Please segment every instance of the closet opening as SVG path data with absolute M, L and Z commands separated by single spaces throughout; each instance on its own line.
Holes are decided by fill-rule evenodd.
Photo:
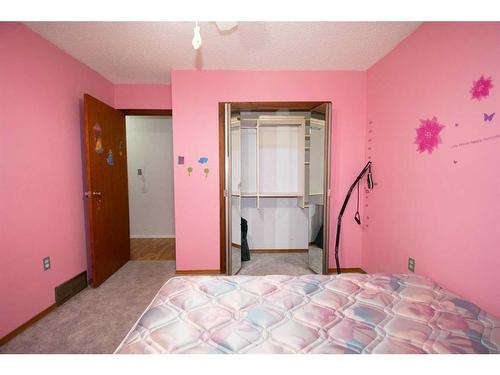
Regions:
M 173 155 L 172 122 L 171 111 L 125 111 L 128 187 L 130 230 L 130 260 L 175 260 L 174 192 L 173 175 Z
M 328 198 L 330 166 L 329 150 L 331 102 L 263 102 L 259 103 L 219 103 L 221 218 L 221 272 L 230 275 L 238 273 L 248 275 L 282 274 L 297 275 L 311 273 L 328 274 L 329 202 Z

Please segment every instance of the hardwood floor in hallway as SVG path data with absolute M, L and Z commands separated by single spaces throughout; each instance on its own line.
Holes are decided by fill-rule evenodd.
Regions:
M 175 260 L 175 238 L 131 238 L 131 260 L 160 260 L 164 261 L 169 260 Z

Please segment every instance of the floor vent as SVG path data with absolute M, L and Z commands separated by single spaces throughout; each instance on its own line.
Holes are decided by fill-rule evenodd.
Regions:
M 88 272 L 84 271 L 71 279 L 63 283 L 55 288 L 55 300 L 57 305 L 61 305 L 69 299 L 87 287 L 87 273 Z

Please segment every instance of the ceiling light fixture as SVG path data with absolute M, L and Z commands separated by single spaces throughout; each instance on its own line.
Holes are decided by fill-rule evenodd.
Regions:
M 202 41 L 200 32 L 200 28 L 197 21 L 196 22 L 194 29 L 194 32 L 192 41 L 192 45 L 195 50 L 197 50 L 201 47 Z
M 222 22 L 218 21 L 220 22 L 215 22 L 218 29 L 222 32 L 228 32 L 234 29 L 238 26 L 238 22 Z

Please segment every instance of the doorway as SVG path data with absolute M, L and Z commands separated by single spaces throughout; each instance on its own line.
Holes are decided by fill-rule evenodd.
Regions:
M 173 181 L 173 155 L 172 122 L 171 116 L 145 115 L 129 115 L 125 117 L 126 128 L 127 160 L 130 234 L 130 260 L 175 260 L 174 188 Z
M 98 287 L 131 259 L 130 236 L 128 161 L 126 129 L 126 116 L 172 116 L 172 110 L 148 110 L 116 109 L 85 93 L 83 102 L 84 114 L 83 130 L 84 134 L 85 177 L 84 181 L 85 213 L 86 230 L 88 237 L 88 272 L 91 276 L 90 283 L 93 287 Z M 156 253 L 154 246 L 145 252 Z M 134 168 L 140 175 L 139 168 Z M 154 245 L 163 247 L 162 243 Z M 175 254 L 172 248 L 171 254 Z
M 329 201 L 330 162 L 329 157 L 331 103 L 315 102 L 221 103 L 219 107 L 221 152 L 221 191 L 221 271 L 231 275 L 239 273 L 246 275 L 328 273 Z

